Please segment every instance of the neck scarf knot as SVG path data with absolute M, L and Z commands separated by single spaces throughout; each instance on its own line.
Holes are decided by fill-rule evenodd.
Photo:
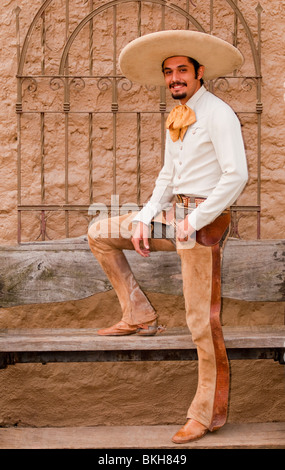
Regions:
M 185 105 L 179 105 L 173 108 L 168 117 L 166 123 L 166 128 L 169 129 L 170 135 L 173 142 L 177 141 L 180 138 L 182 142 L 188 127 L 189 126 L 196 122 L 196 118 L 195 113 L 192 109 Z

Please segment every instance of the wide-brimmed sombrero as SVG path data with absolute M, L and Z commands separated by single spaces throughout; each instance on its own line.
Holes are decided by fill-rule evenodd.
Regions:
M 164 60 L 170 57 L 177 56 L 184 56 L 191 57 L 200 63 L 199 64 L 205 66 L 204 79 L 208 80 L 227 75 L 235 70 L 240 68 L 243 63 L 243 57 L 240 51 L 235 47 L 229 43 L 217 37 L 205 33 L 186 30 L 169 30 L 152 33 L 142 36 L 130 42 L 122 51 L 119 58 L 119 62 L 122 73 L 130 80 L 145 85 L 165 85 L 161 67 Z

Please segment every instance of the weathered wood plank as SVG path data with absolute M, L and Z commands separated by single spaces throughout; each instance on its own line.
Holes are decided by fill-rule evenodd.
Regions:
M 143 337 L 135 335 L 120 337 L 107 337 L 96 335 L 96 329 L 14 329 L 0 330 L 0 352 L 37 351 L 116 351 L 157 350 L 196 349 L 188 329 L 186 328 L 174 328 L 152 337 Z M 260 326 L 256 327 L 223 327 L 225 342 L 227 348 L 285 348 L 285 326 Z
M 16 246 L 0 247 L 0 307 L 6 307 L 25 304 L 56 302 L 81 299 L 97 293 L 110 290 L 112 286 L 89 249 L 86 237 L 82 238 L 51 242 L 41 242 Z M 261 240 L 245 241 L 234 239 L 229 239 L 225 248 L 224 253 L 222 272 L 222 293 L 223 297 L 245 300 L 260 301 L 285 301 L 285 240 Z M 149 258 L 141 258 L 136 252 L 128 251 L 126 255 L 137 279 L 144 291 L 182 295 L 182 284 L 180 262 L 178 255 L 174 252 L 153 252 Z
M 136 449 L 253 449 L 285 449 L 285 423 L 281 422 L 273 423 L 244 423 L 240 424 L 228 423 L 216 432 L 206 434 L 203 439 L 182 445 L 172 443 L 171 438 L 177 431 L 179 425 L 131 426 L 107 426 L 52 428 L 26 428 L 16 427 L 0 429 L 0 449 L 7 449 Z M 194 459 L 191 454 L 186 460 Z M 112 457 L 116 457 L 116 453 L 111 453 Z M 105 457 L 104 452 L 100 456 Z M 135 457 L 140 459 L 139 455 Z
M 285 301 L 285 240 L 261 240 L 243 241 L 231 238 L 224 249 L 222 276 L 222 293 L 223 297 L 232 298 L 250 301 Z

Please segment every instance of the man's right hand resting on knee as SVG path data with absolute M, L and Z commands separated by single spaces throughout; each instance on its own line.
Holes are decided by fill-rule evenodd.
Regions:
M 150 252 L 149 243 L 149 226 L 145 224 L 142 222 L 138 222 L 137 226 L 131 239 L 131 240 L 136 252 L 140 254 L 140 255 L 144 257 L 148 257 Z

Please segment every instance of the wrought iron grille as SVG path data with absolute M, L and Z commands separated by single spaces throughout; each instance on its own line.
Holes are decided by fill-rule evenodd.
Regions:
M 18 59 L 16 111 L 18 123 L 18 242 L 76 236 L 86 233 L 90 217 L 87 212 L 93 203 L 103 203 L 110 207 L 110 194 L 120 197 L 119 205 L 133 202 L 140 207 L 149 197 L 150 178 L 154 182 L 163 162 L 165 117 L 173 105 L 164 88 L 144 88 L 130 82 L 118 71 L 118 55 L 123 46 L 136 37 L 149 32 L 166 29 L 191 29 L 218 35 L 239 47 L 246 59 L 242 71 L 206 83 L 207 88 L 229 103 L 239 116 L 243 129 L 250 171 L 250 181 L 244 193 L 232 208 L 232 235 L 239 237 L 243 222 L 248 227 L 255 226 L 255 236 L 260 239 L 261 147 L 262 82 L 261 71 L 261 20 L 262 8 L 258 2 L 256 9 L 256 24 L 253 31 L 249 26 L 236 0 L 186 0 L 184 7 L 166 0 L 118 0 L 98 2 L 94 0 L 45 0 L 35 15 L 22 42 L 20 36 L 21 9 L 15 9 Z M 223 7 L 223 29 L 216 19 L 216 9 Z

